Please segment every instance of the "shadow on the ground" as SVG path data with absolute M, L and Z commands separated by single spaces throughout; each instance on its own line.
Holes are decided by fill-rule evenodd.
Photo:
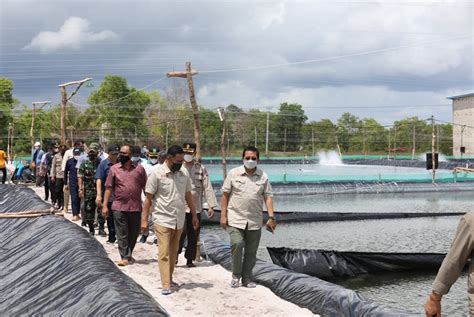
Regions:
M 182 285 L 181 285 L 179 289 L 194 289 L 198 288 L 209 289 L 213 287 L 214 285 L 210 283 L 194 283 L 190 282 L 192 283 L 186 283 Z

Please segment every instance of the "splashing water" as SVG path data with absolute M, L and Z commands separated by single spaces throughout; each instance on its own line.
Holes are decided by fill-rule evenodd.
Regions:
M 318 151 L 319 163 L 321 165 L 343 165 L 343 161 L 339 155 L 336 151 L 320 151 L 319 153 Z

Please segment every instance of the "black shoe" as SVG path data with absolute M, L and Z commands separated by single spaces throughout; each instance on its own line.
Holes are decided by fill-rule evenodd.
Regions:
M 114 244 L 116 240 L 115 239 L 111 240 L 113 239 L 109 239 L 105 242 L 109 244 Z
M 94 227 L 93 224 L 91 224 L 87 225 L 89 226 L 89 231 L 91 235 L 94 235 L 95 233 Z
M 82 227 L 86 227 L 87 226 L 86 222 L 82 222 L 81 225 Z
M 103 237 L 107 236 L 106 232 L 105 232 L 104 228 L 99 228 L 98 234 Z
M 147 237 L 149 236 L 145 235 L 142 235 L 139 241 L 141 243 L 146 243 Z
M 156 244 L 157 246 L 158 242 L 157 238 L 156 237 L 153 242 L 153 244 Z
M 188 260 L 186 264 L 187 267 L 195 267 L 194 262 L 193 264 L 192 260 Z

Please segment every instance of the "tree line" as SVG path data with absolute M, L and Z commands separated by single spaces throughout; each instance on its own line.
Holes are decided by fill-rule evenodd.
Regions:
M 255 145 L 264 152 L 266 145 L 268 123 L 268 150 L 274 155 L 281 155 L 297 153 L 301 155 L 314 155 L 320 150 L 335 150 L 339 148 L 342 154 L 381 154 L 391 152 L 411 154 L 414 145 L 416 154 L 431 151 L 431 141 L 432 125 L 425 120 L 415 117 L 411 117 L 396 121 L 390 126 L 384 126 L 372 118 L 360 118 L 348 112 L 342 114 L 336 122 L 326 119 L 308 121 L 302 104 L 282 102 L 277 112 L 263 111 L 257 108 L 244 109 L 233 104 L 225 106 L 226 147 L 229 154 L 236 153 L 244 146 Z M 188 101 L 186 87 L 175 84 L 163 92 L 156 91 L 145 92 L 129 86 L 126 79 L 122 77 L 109 75 L 88 98 L 89 108 L 68 103 L 65 120 L 66 132 L 69 139 L 82 139 L 89 143 L 98 141 L 103 144 L 120 143 L 124 142 L 141 145 L 158 146 L 165 148 L 169 145 L 192 141 L 194 135 L 192 110 Z M 0 78 L 0 142 L 6 147 L 9 127 L 12 134 L 12 150 L 17 153 L 29 153 L 31 146 L 30 134 L 32 115 L 32 109 L 22 104 L 13 97 L 14 82 L 6 78 Z M 202 148 L 204 155 L 220 155 L 220 145 L 223 126 L 216 109 L 210 109 L 200 105 Z M 53 104 L 36 111 L 34 133 L 34 138 L 46 144 L 59 140 L 60 104 Z M 452 126 L 448 124 L 436 125 L 440 152 L 447 155 L 452 155 Z

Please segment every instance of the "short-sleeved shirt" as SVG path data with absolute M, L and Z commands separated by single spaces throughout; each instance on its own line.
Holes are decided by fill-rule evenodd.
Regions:
M 227 209 L 228 221 L 229 225 L 241 229 L 258 230 L 262 227 L 263 217 L 263 204 L 267 197 L 273 197 L 271 185 L 265 172 L 258 168 L 252 175 L 247 174 L 244 166 L 240 166 L 230 171 L 223 184 L 222 191 L 229 194 L 229 201 Z
M 146 193 L 153 195 L 152 204 L 152 214 L 153 222 L 164 227 L 175 229 L 179 229 L 183 228 L 185 219 L 186 208 L 185 193 L 191 191 L 191 180 L 187 171 L 183 166 L 180 171 L 173 173 L 166 163 L 154 168 L 148 179 L 145 190 Z
M 102 184 L 102 199 L 104 198 L 105 188 L 106 188 L 105 183 L 111 167 L 114 165 L 107 157 L 106 159 L 102 160 L 97 169 L 95 177 L 96 179 L 100 179 L 102 181 L 101 186 Z M 114 196 L 113 191 L 111 195 L 110 194 L 109 202 L 113 202 Z
M 186 164 L 182 165 L 187 169 L 191 180 L 191 191 L 195 207 L 197 213 L 200 213 L 202 209 L 202 200 L 203 196 L 205 196 L 208 206 L 214 208 L 217 204 L 216 198 L 210 181 L 207 169 L 205 166 L 198 162 L 194 161 L 192 166 L 190 167 Z M 186 212 L 188 213 L 191 211 L 187 207 Z
M 0 168 L 6 168 L 6 153 L 2 150 L 0 150 Z
M 142 166 L 132 163 L 130 169 L 126 169 L 121 163 L 117 163 L 110 168 L 105 184 L 106 188 L 112 188 L 114 195 L 114 200 L 112 204 L 112 211 L 137 212 L 142 212 L 142 207 L 141 194 L 145 187 L 147 180 L 146 172 Z

